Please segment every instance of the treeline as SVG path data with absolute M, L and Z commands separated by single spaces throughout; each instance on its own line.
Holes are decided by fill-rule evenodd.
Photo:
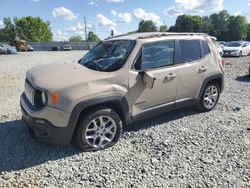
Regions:
M 231 15 L 225 10 L 217 14 L 213 14 L 209 16 L 202 17 L 198 16 L 185 15 L 181 15 L 177 17 L 175 25 L 169 28 L 169 31 L 180 32 L 202 32 L 207 33 L 210 35 L 215 36 L 220 40 L 226 41 L 231 40 L 250 40 L 250 25 L 247 20 L 248 19 L 244 16 L 238 15 L 237 16 Z
M 209 34 L 209 35 L 217 37 L 217 39 L 222 41 L 243 40 L 250 40 L 250 25 L 247 20 L 246 16 L 236 15 L 238 16 L 231 15 L 225 10 L 213 15 L 203 17 L 188 15 L 184 14 L 177 17 L 175 25 L 170 27 L 168 30 L 166 26 L 162 26 L 158 29 L 154 23 L 150 20 L 146 21 L 144 20 L 139 23 L 138 30 L 134 32 L 153 32 L 158 31 L 162 32 L 163 31 L 174 32 L 200 32 Z

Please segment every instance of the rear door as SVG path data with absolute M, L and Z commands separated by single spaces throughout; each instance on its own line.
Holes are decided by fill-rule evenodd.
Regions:
M 176 100 L 177 103 L 195 99 L 200 89 L 206 75 L 209 71 L 209 64 L 207 60 L 211 54 L 207 42 L 204 40 L 199 40 L 196 39 L 192 40 L 177 40 L 176 54 L 177 58 L 176 62 L 178 71 L 178 79 L 179 81 L 178 86 L 178 90 Z

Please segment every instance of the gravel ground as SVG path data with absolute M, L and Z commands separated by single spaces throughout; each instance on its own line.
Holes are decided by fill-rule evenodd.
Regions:
M 72 146 L 64 147 L 58 147 L 41 144 L 31 138 L 28 134 L 26 126 L 21 120 L 21 115 L 19 107 L 19 97 L 23 89 L 23 84 L 26 70 L 38 64 L 67 60 L 68 61 L 77 61 L 84 52 L 45 52 L 23 53 L 11 56 L 0 56 L 0 158 L 0 187 L 250 187 L 250 78 L 246 76 L 250 57 L 236 58 L 225 58 L 226 86 L 216 109 L 208 113 L 200 113 L 192 107 L 168 113 L 164 115 L 134 124 L 126 128 L 120 141 L 113 147 L 103 151 L 96 152 L 82 153 Z

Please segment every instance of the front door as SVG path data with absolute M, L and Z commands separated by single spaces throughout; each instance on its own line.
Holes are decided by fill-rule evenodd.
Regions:
M 161 105 L 169 103 L 174 103 L 177 91 L 177 73 L 174 66 L 174 57 L 175 41 L 163 41 L 157 42 L 142 45 L 141 53 L 138 56 L 137 60 L 132 68 L 129 73 L 129 86 L 130 90 L 129 95 L 129 102 L 132 109 L 132 116 L 133 116 L 145 110 Z M 148 72 L 153 75 L 156 79 L 154 85 L 152 89 L 148 89 L 143 82 L 143 73 L 141 73 L 142 70 Z

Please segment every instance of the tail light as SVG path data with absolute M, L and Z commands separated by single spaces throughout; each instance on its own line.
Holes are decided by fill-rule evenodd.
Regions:
M 224 67 L 225 66 L 225 62 L 223 58 L 221 60 L 221 66 Z

